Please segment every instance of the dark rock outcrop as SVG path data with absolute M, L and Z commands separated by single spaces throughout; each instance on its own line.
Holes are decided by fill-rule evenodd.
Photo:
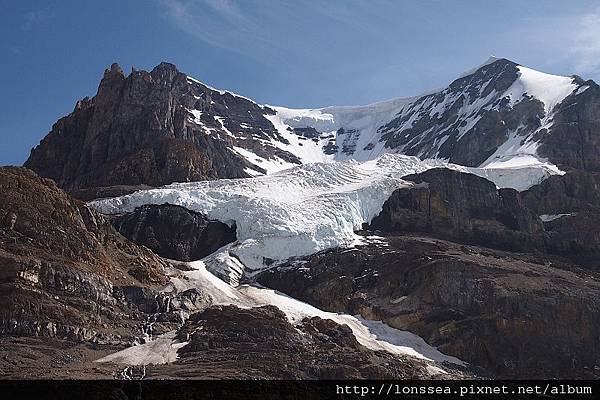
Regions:
M 593 212 L 600 212 L 600 173 L 578 170 L 569 170 L 565 175 L 552 175 L 539 184 L 534 186 L 520 194 L 524 204 L 538 215 L 554 215 L 586 211 Z
M 113 217 L 112 222 L 115 228 L 124 236 L 136 243 L 147 247 L 159 255 L 171 259 L 183 261 L 198 260 L 212 253 L 221 247 L 236 240 L 236 229 L 216 220 L 210 220 L 201 214 L 176 205 L 165 204 L 161 205 L 147 205 L 137 208 L 134 212 Z
M 292 262 L 265 272 L 257 278 L 260 283 L 329 311 L 359 314 L 368 319 L 381 320 L 393 327 L 414 332 L 443 352 L 484 368 L 497 378 L 598 378 L 600 361 L 600 275 L 572 266 L 552 257 L 504 252 L 410 235 L 367 240 L 368 244 L 352 249 L 333 249 L 303 258 L 299 264 Z
M 569 170 L 565 175 L 553 175 L 539 184 L 520 194 L 524 204 L 544 219 L 544 224 L 547 252 L 563 255 L 587 266 L 600 267 L 600 174 L 581 170 Z
M 493 183 L 475 175 L 442 168 L 434 168 L 420 174 L 404 176 L 403 179 L 417 183 L 412 187 L 397 189 L 384 204 L 381 213 L 365 228 L 387 232 L 426 232 L 442 238 L 467 243 L 478 244 L 496 248 L 519 251 L 544 248 L 544 244 L 542 235 L 543 227 L 538 217 L 522 204 L 518 192 L 512 189 L 497 189 Z
M 139 185 L 117 185 L 105 187 L 96 187 L 72 190 L 68 192 L 74 197 L 86 202 L 98 199 L 117 197 L 127 195 L 140 190 L 147 190 L 152 188 L 151 186 L 144 184 Z
M 570 259 L 584 266 L 600 270 L 600 213 L 596 212 L 579 212 L 557 216 L 553 219 L 544 222 L 546 245 L 546 249 L 548 253 L 557 254 Z
M 368 224 L 363 225 L 365 229 L 388 233 L 416 232 L 461 243 L 480 245 L 501 250 L 534 252 L 559 255 L 588 268 L 600 269 L 600 199 L 596 190 L 600 187 L 597 174 L 583 171 L 572 171 L 562 176 L 553 176 L 526 191 L 519 193 L 512 189 L 496 189 L 494 184 L 481 177 L 452 170 L 438 168 L 414 175 L 409 175 L 403 178 L 416 184 L 411 187 L 397 189 L 384 204 L 381 213 Z
M 557 108 L 552 127 L 548 134 L 541 138 L 540 155 L 547 158 L 559 166 L 566 166 L 577 169 L 600 172 L 600 122 L 598 118 L 600 111 L 600 87 L 594 82 L 590 80 L 583 82 L 580 78 L 576 78 L 580 85 L 588 87 L 568 96 Z

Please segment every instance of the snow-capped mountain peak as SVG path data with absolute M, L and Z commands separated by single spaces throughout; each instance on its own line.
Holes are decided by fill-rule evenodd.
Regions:
M 459 79 L 472 74 L 474 73 L 481 68 L 500 60 L 504 59 L 493 55 L 492 55 L 482 63 L 475 67 L 461 73 L 456 79 Z
M 586 163 L 576 149 L 587 148 L 596 153 L 595 147 L 579 145 L 561 146 L 561 140 L 571 141 L 580 136 L 568 131 L 571 121 L 557 124 L 556 118 L 574 118 L 563 112 L 564 104 L 585 106 L 585 101 L 575 101 L 583 96 L 594 102 L 600 95 L 595 84 L 590 81 L 541 73 L 503 58 L 492 57 L 475 69 L 457 78 L 445 88 L 412 97 L 398 98 L 362 106 L 334 106 L 310 109 L 297 109 L 259 104 L 244 96 L 211 87 L 178 71 L 173 64 L 162 63 L 150 72 L 134 71 L 126 77 L 118 66 L 107 70 L 95 98 L 80 101 L 74 112 L 55 126 L 55 130 L 33 151 L 26 165 L 70 189 L 100 186 L 148 184 L 154 186 L 175 182 L 217 178 L 239 178 L 269 174 L 302 164 L 348 160 L 369 161 L 388 153 L 416 156 L 422 159 L 437 159 L 469 167 L 503 167 L 531 165 L 559 166 Z
M 517 64 L 504 58 L 491 57 L 477 68 L 463 74 L 444 89 L 409 98 L 400 98 L 364 106 L 328 107 L 317 109 L 294 109 L 268 106 L 277 113 L 266 116 L 282 135 L 289 138 L 291 145 L 278 145 L 281 149 L 297 154 L 303 163 L 351 159 L 363 161 L 375 158 L 385 153 L 400 153 L 426 158 L 437 158 L 468 166 L 490 165 L 502 158 L 504 165 L 552 164 L 542 155 L 538 154 L 540 132 L 548 132 L 552 128 L 554 109 L 568 96 L 577 92 L 580 87 L 573 78 L 546 74 Z M 312 130 L 314 140 L 294 139 L 294 134 Z

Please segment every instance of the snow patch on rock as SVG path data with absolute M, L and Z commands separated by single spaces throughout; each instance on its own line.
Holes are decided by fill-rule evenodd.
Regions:
M 315 307 L 274 290 L 252 285 L 241 285 L 235 288 L 228 285 L 216 277 L 207 270 L 204 261 L 188 262 L 191 269 L 171 278 L 171 283 L 163 290 L 167 292 L 180 292 L 194 288 L 210 296 L 214 305 L 233 305 L 243 308 L 259 307 L 266 305 L 274 305 L 282 311 L 292 325 L 297 325 L 305 318 L 318 317 L 332 320 L 339 324 L 345 324 L 350 327 L 358 342 L 367 348 L 377 351 L 383 350 L 395 354 L 412 357 L 433 363 L 449 363 L 464 366 L 464 362 L 454 357 L 446 355 L 426 343 L 421 337 L 406 331 L 398 330 L 380 322 L 368 321 L 360 317 L 323 311 Z M 134 346 L 99 359 L 97 362 L 110 362 L 127 365 L 141 365 L 170 363 L 177 360 L 177 350 L 188 343 L 178 342 L 174 331 L 160 336 L 154 340 L 142 345 Z M 434 364 L 432 374 L 446 372 Z
M 520 76 L 507 91 L 506 95 L 510 97 L 512 101 L 518 101 L 526 94 L 531 96 L 539 100 L 544 104 L 545 115 L 549 115 L 556 105 L 562 102 L 566 97 L 577 89 L 577 85 L 574 82 L 573 78 L 569 77 L 548 74 L 525 67 L 521 66 L 517 66 Z

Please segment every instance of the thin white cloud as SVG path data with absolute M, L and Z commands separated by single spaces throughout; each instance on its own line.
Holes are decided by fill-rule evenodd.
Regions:
M 258 50 L 256 46 L 265 41 L 263 29 L 250 18 L 245 17 L 236 3 L 226 0 L 163 0 L 160 2 L 164 5 L 168 17 L 174 22 L 176 26 L 198 39 L 215 46 L 249 55 Z
M 168 19 L 173 25 L 189 34 L 191 38 L 237 53 L 292 76 L 296 76 L 306 92 L 322 90 L 323 85 L 336 87 L 338 92 L 330 98 L 349 96 L 375 101 L 383 98 L 415 94 L 444 84 L 466 69 L 483 61 L 492 53 L 545 72 L 565 75 L 578 74 L 587 79 L 600 79 L 600 9 L 568 6 L 545 13 L 529 10 L 508 23 L 492 21 L 490 30 L 484 24 L 472 40 L 456 24 L 457 34 L 447 29 L 439 29 L 441 33 L 450 32 L 449 37 L 430 35 L 440 28 L 424 19 L 419 31 L 401 30 L 402 21 L 416 14 L 409 6 L 395 0 L 295 0 L 291 1 L 269 0 L 159 0 Z M 430 51 L 414 50 L 417 45 Z
M 585 79 L 593 79 L 597 80 L 600 76 L 600 8 L 594 8 L 584 11 L 580 8 L 571 10 L 567 6 L 565 12 L 559 14 L 549 15 L 542 14 L 529 16 L 518 23 L 508 25 L 504 31 L 495 32 L 491 34 L 488 41 L 489 51 L 536 69 L 550 73 L 565 75 L 579 74 Z
M 245 19 L 236 3 L 231 0 L 205 0 L 202 2 L 212 9 L 224 18 L 230 21 L 236 22 L 237 21 L 242 21 Z
M 576 25 L 572 32 L 572 46 L 570 50 L 574 64 L 575 71 L 580 74 L 596 74 L 600 73 L 600 7 L 594 11 L 580 16 Z
M 245 55 L 267 64 L 285 63 L 292 64 L 294 59 L 307 58 L 320 62 L 332 57 L 334 52 L 328 52 L 327 47 L 348 47 L 348 52 L 355 51 L 351 44 L 342 40 L 343 31 L 340 26 L 364 34 L 364 44 L 369 44 L 368 40 L 387 40 L 380 33 L 383 25 L 380 20 L 392 14 L 382 12 L 383 17 L 374 18 L 372 3 L 357 0 L 344 2 L 308 0 L 296 0 L 292 2 L 278 1 L 190 0 L 160 0 L 168 17 L 175 25 L 197 39 L 212 45 Z M 393 2 L 380 2 L 381 7 L 394 6 Z
M 30 30 L 43 23 L 54 18 L 55 16 L 53 12 L 46 10 L 41 9 L 39 10 L 33 10 L 28 12 L 24 14 L 23 18 L 23 22 L 21 26 L 21 29 L 26 31 Z

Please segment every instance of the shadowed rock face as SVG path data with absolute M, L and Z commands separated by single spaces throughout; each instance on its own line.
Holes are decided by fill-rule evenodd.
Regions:
M 570 170 L 563 176 L 552 176 L 541 183 L 520 194 L 524 204 L 538 215 L 545 215 L 547 220 L 543 223 L 547 238 L 546 243 L 547 251 L 555 254 L 559 254 L 572 259 L 581 264 L 598 268 L 600 263 L 600 173 L 578 170 Z
M 569 170 L 565 175 L 554 175 L 549 177 L 542 182 L 521 193 L 524 205 L 539 215 L 546 214 L 550 215 L 557 214 L 575 213 L 585 211 L 595 212 L 600 211 L 600 173 L 578 170 Z
M 162 205 L 148 205 L 137 208 L 134 212 L 112 218 L 113 225 L 121 234 L 136 243 L 147 247 L 159 255 L 171 259 L 183 261 L 198 260 L 212 253 L 221 247 L 236 240 L 236 229 L 216 220 L 210 220 L 201 214 L 176 205 L 164 204 Z
M 364 229 L 388 233 L 417 232 L 461 243 L 474 244 L 503 250 L 537 252 L 560 255 L 586 267 L 600 269 L 600 208 L 598 176 L 594 172 L 572 171 L 562 176 L 554 176 L 522 193 L 509 189 L 496 189 L 494 184 L 481 177 L 447 169 L 430 169 L 423 173 L 404 177 L 404 179 L 415 182 L 416 186 L 397 189 L 384 204 L 381 212 Z M 544 214 L 549 214 L 550 219 L 542 220 Z
M 273 306 L 244 309 L 233 306 L 217 306 L 192 315 L 178 333 L 178 339 L 189 343 L 178 351 L 179 358 L 174 364 L 148 367 L 148 378 L 174 377 L 183 378 L 187 377 L 251 379 L 336 379 L 387 378 L 422 378 L 428 375 L 426 364 L 415 358 L 393 355 L 386 352 L 369 350 L 358 343 L 349 327 L 319 317 L 307 318 L 294 327 L 279 309 Z
M 381 320 L 393 327 L 414 332 L 442 351 L 485 369 L 497 378 L 552 378 L 557 377 L 598 378 L 597 366 L 600 362 L 600 277 L 597 273 L 579 269 L 558 259 L 545 256 L 503 252 L 480 247 L 460 245 L 441 240 L 408 235 L 372 239 L 358 248 L 328 250 L 302 259 L 300 264 L 289 263 L 263 273 L 257 278 L 260 283 L 329 311 L 359 314 L 368 319 Z
M 34 170 L 42 176 L 51 178 L 64 189 L 71 190 L 99 186 L 148 184 L 153 185 L 167 184 L 175 180 L 183 181 L 207 179 L 216 175 L 207 156 L 200 152 L 180 135 L 175 135 L 175 127 L 184 128 L 185 116 L 175 102 L 171 90 L 176 81 L 185 82 L 185 77 L 178 77 L 176 71 L 166 66 L 156 69 L 151 73 L 134 73 L 128 79 L 115 63 L 110 69 L 106 70 L 95 97 L 91 99 L 86 98 L 78 102 L 73 113 L 59 120 L 45 139 L 32 152 L 25 166 Z
M 385 203 L 381 213 L 365 228 L 387 232 L 427 232 L 439 237 L 461 242 L 486 245 L 491 247 L 518 251 L 543 248 L 543 239 L 541 235 L 543 228 L 541 221 L 522 204 L 518 192 L 512 189 L 497 189 L 493 183 L 483 178 L 473 175 L 443 168 L 436 168 L 414 175 L 408 175 L 402 179 L 417 183 L 412 187 L 397 189 Z
M 559 106 L 554 118 L 554 123 L 548 135 L 543 136 L 539 150 L 540 155 L 549 159 L 555 164 L 588 171 L 600 171 L 600 121 L 598 117 L 600 113 L 600 87 L 591 80 L 583 82 L 578 78 L 579 82 L 589 87 L 585 90 L 568 96 Z

